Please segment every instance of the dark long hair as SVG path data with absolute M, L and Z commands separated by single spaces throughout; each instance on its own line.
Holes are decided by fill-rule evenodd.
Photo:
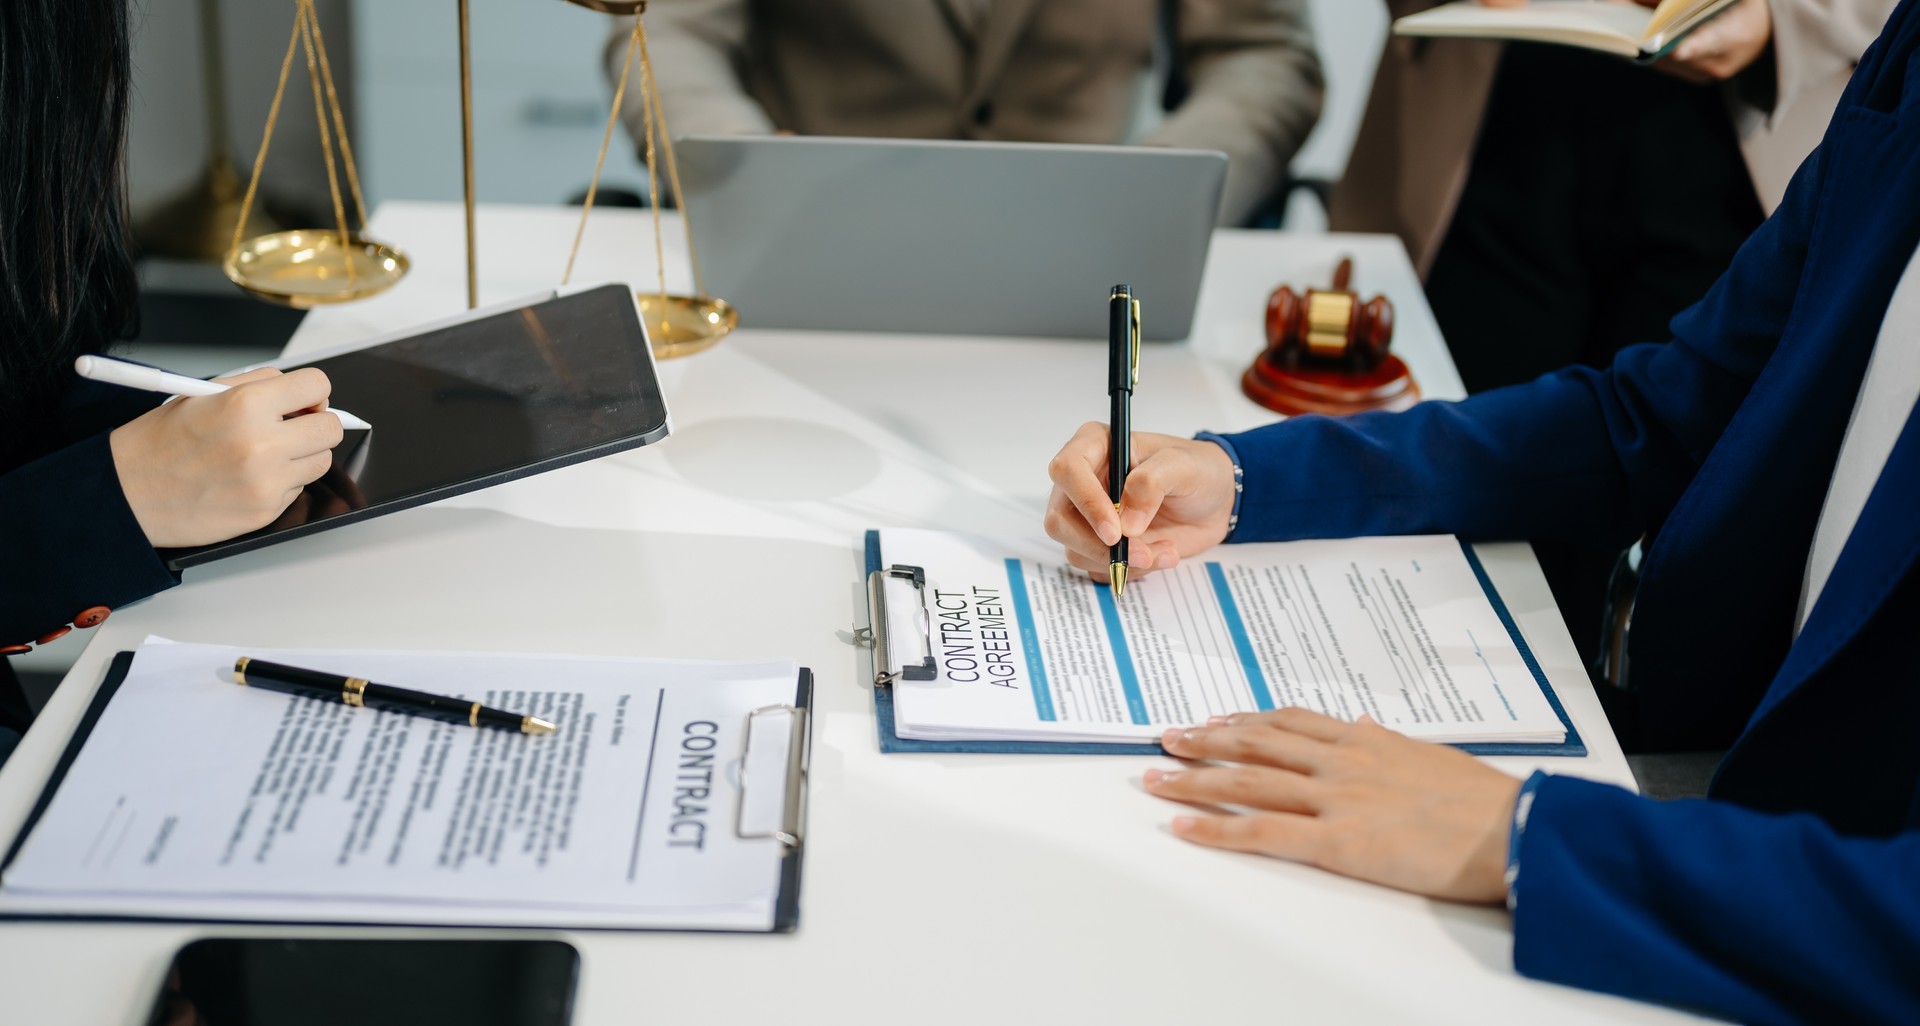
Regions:
M 71 362 L 79 355 L 98 351 L 131 332 L 137 315 L 137 288 L 128 233 L 124 173 L 130 68 L 128 0 L 0 0 L 0 451 L 14 431 L 44 414 L 71 379 Z

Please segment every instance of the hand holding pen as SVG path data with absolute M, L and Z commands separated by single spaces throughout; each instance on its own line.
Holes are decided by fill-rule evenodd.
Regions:
M 1117 588 L 1116 563 L 1123 565 L 1126 578 L 1135 580 L 1149 571 L 1168 568 L 1225 540 L 1236 496 L 1235 467 L 1223 448 L 1213 442 L 1131 431 L 1129 395 L 1137 380 L 1138 307 L 1127 289 L 1123 331 L 1119 317 L 1122 286 L 1109 299 L 1109 382 L 1114 421 L 1084 423 L 1047 466 L 1053 485 L 1045 516 L 1046 533 L 1064 545 L 1069 564 Z M 1119 375 L 1122 347 L 1114 339 L 1124 340 L 1128 373 Z
M 1171 568 L 1181 560 L 1219 544 L 1227 534 L 1235 494 L 1233 465 L 1221 447 L 1211 442 L 1153 433 L 1134 433 L 1131 446 L 1136 460 L 1127 480 L 1119 511 L 1114 508 L 1106 487 L 1110 426 L 1097 421 L 1084 423 L 1048 465 L 1053 486 L 1043 523 L 1048 534 L 1063 545 L 1068 563 L 1102 582 L 1110 582 L 1112 545 L 1123 536 L 1129 540 L 1128 577 L 1132 582 L 1153 571 Z
M 1127 478 L 1132 463 L 1130 402 L 1138 380 L 1140 345 L 1140 304 L 1126 284 L 1111 289 L 1109 300 L 1109 337 L 1108 390 L 1110 399 L 1108 493 L 1116 514 L 1120 511 Z M 1123 533 L 1109 545 L 1109 581 L 1116 598 L 1124 594 L 1129 567 L 1129 538 Z

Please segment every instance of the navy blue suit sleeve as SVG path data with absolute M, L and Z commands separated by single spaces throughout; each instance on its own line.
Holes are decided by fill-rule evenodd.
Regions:
M 1713 801 L 1655 802 L 1603 784 L 1551 776 L 1537 790 L 1521 841 L 1514 898 L 1515 968 L 1528 976 L 1629 997 L 1701 1009 L 1745 1023 L 1854 1022 L 1920 1022 L 1920 867 L 1920 831 L 1884 839 L 1841 837 L 1813 814 L 1771 815 Z
M 109 448 L 108 434 L 103 432 L 0 475 L 0 587 L 0 645 L 27 642 L 69 622 L 84 609 L 98 605 L 115 608 L 173 586 L 177 581 L 145 538 L 124 496 Z
M 1730 269 L 1701 301 L 1675 318 L 1671 343 L 1629 347 L 1604 371 L 1576 367 L 1455 403 L 1429 402 L 1399 414 L 1373 413 L 1341 418 L 1306 416 L 1229 437 L 1247 473 L 1235 541 L 1453 532 L 1471 540 L 1566 538 L 1621 546 L 1659 525 L 1688 485 L 1777 345 L 1792 309 L 1815 213 L 1822 169 L 1818 152 L 1798 173 L 1780 210 L 1742 247 Z
M 168 398 L 163 395 L 108 385 L 75 376 L 60 400 L 60 436 L 67 441 L 83 439 L 104 431 L 109 431 L 161 405 Z

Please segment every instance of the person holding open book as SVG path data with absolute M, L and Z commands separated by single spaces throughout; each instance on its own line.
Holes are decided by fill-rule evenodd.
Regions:
M 1337 419 L 1309 415 L 1218 440 L 1135 435 L 1133 467 L 1117 512 L 1104 487 L 1107 427 L 1089 424 L 1054 458 L 1047 527 L 1075 565 L 1103 580 L 1111 541 L 1128 535 L 1134 575 L 1168 566 L 1220 542 L 1450 532 L 1469 539 L 1650 537 L 1630 640 L 1643 724 L 1676 748 L 1729 747 L 1706 800 L 1656 802 L 1615 787 L 1537 772 L 1523 784 L 1457 751 L 1299 709 L 1241 714 L 1169 733 L 1162 743 L 1188 766 L 1147 771 L 1150 793 L 1198 807 L 1174 818 L 1173 832 L 1196 843 L 1290 859 L 1426 895 L 1512 907 L 1515 967 L 1526 975 L 1756 1022 L 1920 1022 L 1920 646 L 1920 409 L 1920 0 L 1904 0 L 1855 73 L 1823 142 L 1795 175 L 1780 206 L 1702 299 L 1674 319 L 1672 342 L 1625 348 L 1604 371 L 1580 366 L 1461 401 Z
M 104 619 L 114 608 L 177 584 L 155 549 L 203 544 L 243 534 L 269 523 L 328 468 L 342 429 L 333 415 L 297 415 L 325 407 L 330 385 L 318 370 L 255 372 L 227 380 L 236 387 L 221 395 L 161 403 L 162 396 L 80 381 L 72 371 L 76 357 L 98 353 L 128 334 L 137 315 L 136 279 L 126 230 L 124 168 L 130 63 L 128 0 L 8 0 L 0 5 L 0 761 L 30 717 L 6 657 Z
M 1737 0 L 1644 67 L 1579 46 L 1395 35 L 1384 47 L 1363 124 L 1328 211 L 1333 229 L 1393 233 L 1404 241 L 1427 286 L 1429 299 L 1470 393 L 1521 381 L 1574 362 L 1602 366 L 1621 347 L 1659 337 L 1669 319 L 1709 285 L 1780 196 L 1792 171 L 1816 143 L 1860 54 L 1882 25 L 1894 0 Z M 1437 0 L 1387 0 L 1394 19 L 1429 12 Z M 1479 0 L 1483 6 L 1526 10 L 1525 0 Z

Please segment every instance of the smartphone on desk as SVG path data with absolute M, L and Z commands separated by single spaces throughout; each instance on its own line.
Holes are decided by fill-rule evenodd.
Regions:
M 572 944 L 550 939 L 466 940 L 390 940 L 347 938 L 220 937 L 192 941 L 175 953 L 146 1026 L 418 1026 L 435 1023 L 458 1023 L 464 1026 L 566 1026 L 570 1023 L 580 958 Z

